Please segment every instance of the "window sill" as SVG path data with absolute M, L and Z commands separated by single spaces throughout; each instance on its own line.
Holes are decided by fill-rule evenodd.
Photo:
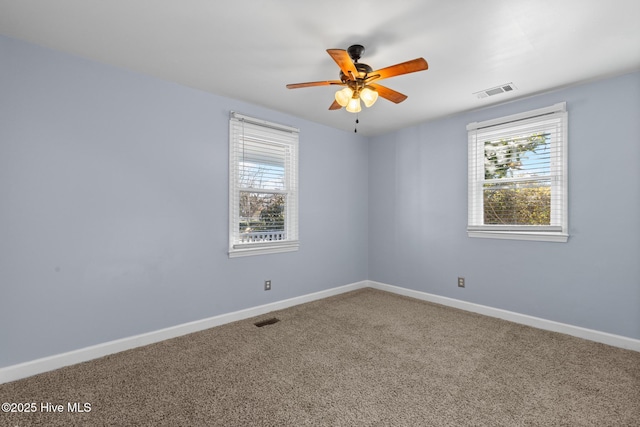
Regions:
M 477 238 L 505 239 L 512 240 L 540 241 L 564 243 L 568 241 L 569 235 L 564 233 L 548 232 L 515 232 L 511 231 L 507 232 L 493 231 L 468 231 L 468 237 Z
M 229 258 L 243 257 L 248 256 L 261 255 L 297 251 L 299 248 L 299 241 L 292 241 L 285 244 L 281 244 L 269 246 L 261 245 L 242 245 L 239 247 L 230 248 L 229 252 Z

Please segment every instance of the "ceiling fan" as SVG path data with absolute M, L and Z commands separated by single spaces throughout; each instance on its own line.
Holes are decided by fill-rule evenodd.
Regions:
M 335 110 L 345 107 L 347 111 L 354 113 L 361 112 L 361 99 L 367 107 L 372 106 L 379 96 L 397 104 L 405 100 L 408 96 L 374 82 L 380 80 L 400 75 L 421 71 L 429 69 L 425 58 L 419 58 L 380 69 L 374 71 L 369 65 L 358 62 L 365 50 L 364 46 L 357 44 L 350 46 L 347 50 L 339 49 L 328 49 L 327 51 L 340 68 L 339 80 L 334 80 L 289 84 L 285 86 L 290 89 L 318 86 L 336 85 L 345 87 L 336 92 L 334 101 L 328 110 Z

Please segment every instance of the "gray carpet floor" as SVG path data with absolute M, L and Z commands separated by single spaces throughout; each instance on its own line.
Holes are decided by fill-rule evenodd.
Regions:
M 6 384 L 0 385 L 1 402 L 36 402 L 39 410 L 34 413 L 0 413 L 0 426 L 96 426 L 100 425 L 131 426 L 544 426 L 640 426 L 640 353 L 634 352 L 371 289 L 363 289 L 124 352 Z M 40 410 L 41 402 L 65 405 L 64 413 L 47 413 Z M 67 402 L 90 403 L 90 412 L 69 413 Z M 257 328 L 254 322 L 276 317 L 278 322 Z

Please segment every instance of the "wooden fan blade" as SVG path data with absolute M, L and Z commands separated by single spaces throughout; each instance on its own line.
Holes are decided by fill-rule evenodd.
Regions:
M 382 97 L 388 100 L 397 104 L 404 101 L 408 97 L 403 94 L 384 86 L 377 84 L 370 84 L 370 86 L 377 90 L 378 94 Z
M 338 104 L 338 102 L 334 100 L 334 102 L 330 105 L 329 110 L 336 110 L 342 108 L 340 104 Z
M 290 89 L 319 86 L 338 85 L 343 85 L 342 81 L 334 80 L 332 81 L 326 81 L 308 82 L 304 83 L 288 84 L 285 86 L 289 89 Z
M 349 78 L 350 80 L 354 80 L 357 75 L 358 77 L 358 72 L 347 51 L 342 49 L 327 49 L 327 51 L 341 69 L 345 76 Z
M 426 70 L 428 69 L 428 64 L 424 58 L 418 58 L 413 60 L 408 61 L 391 66 L 368 73 L 368 76 L 371 76 L 371 81 L 382 79 L 415 72 Z

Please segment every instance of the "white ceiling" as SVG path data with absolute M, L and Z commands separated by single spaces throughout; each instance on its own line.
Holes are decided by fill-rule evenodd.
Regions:
M 239 99 L 349 131 L 353 130 L 355 115 L 342 110 L 328 111 L 337 87 L 317 87 L 289 90 L 284 87 L 288 83 L 338 79 L 339 68 L 325 50 L 363 43 L 367 51 L 360 61 L 377 69 L 422 56 L 428 61 L 430 70 L 386 79 L 381 83 L 410 97 L 397 105 L 382 99 L 360 114 L 359 134 L 374 135 L 443 116 L 527 96 L 581 82 L 640 69 L 640 0 L 327 0 L 310 2 L 299 0 L 253 0 L 235 1 L 185 0 L 0 0 L 0 33 L 13 37 L 209 92 Z M 480 100 L 474 92 L 512 82 L 518 90 Z

